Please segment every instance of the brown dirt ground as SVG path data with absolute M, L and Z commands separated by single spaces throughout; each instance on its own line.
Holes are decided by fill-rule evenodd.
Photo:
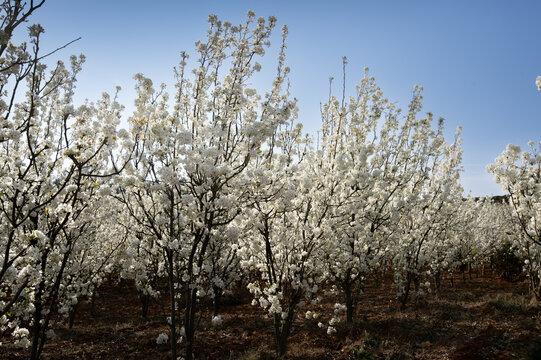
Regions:
M 364 359 L 451 359 L 455 360 L 482 359 L 541 359 L 541 313 L 539 308 L 530 304 L 527 282 L 508 282 L 489 274 L 462 281 L 462 275 L 456 275 L 454 288 L 446 280 L 439 295 L 431 294 L 421 303 L 408 305 L 406 310 L 400 311 L 391 277 L 378 287 L 372 282 L 368 282 L 356 312 L 353 326 L 348 327 L 342 323 L 337 327 L 338 332 L 331 336 L 317 326 L 317 320 L 307 320 L 300 316 L 294 323 L 287 359 Z M 89 303 L 82 301 L 72 330 L 61 324 L 55 327 L 56 336 L 44 347 L 44 359 L 169 359 L 169 344 L 156 345 L 158 333 L 169 333 L 165 320 L 167 310 L 165 298 L 161 303 L 154 301 L 150 307 L 147 319 L 141 317 L 139 300 L 133 285 L 108 283 L 101 287 L 95 303 L 95 315 L 91 316 Z M 271 321 L 260 308 L 251 306 L 249 295 L 245 294 L 236 299 L 227 299 L 222 312 L 224 323 L 220 329 L 211 326 L 209 312 L 204 313 L 197 332 L 195 354 L 197 359 L 274 359 L 274 343 Z M 25 359 L 28 355 L 26 350 L 15 347 L 9 337 L 4 337 L 0 349 L 0 359 Z M 336 298 L 325 298 L 324 303 L 311 308 L 320 314 L 320 319 L 329 321 Z

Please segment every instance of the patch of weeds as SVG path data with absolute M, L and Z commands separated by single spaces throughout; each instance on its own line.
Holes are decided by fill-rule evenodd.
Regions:
M 349 358 L 351 360 L 370 360 L 374 359 L 373 354 L 370 350 L 363 347 L 361 347 L 354 350 Z
M 380 345 L 380 341 L 378 339 L 374 338 L 370 338 L 365 341 L 365 346 L 371 348 L 375 348 L 379 346 Z
M 376 358 L 376 355 L 374 354 L 380 345 L 380 341 L 378 339 L 369 337 L 366 331 L 364 335 L 365 338 L 360 345 L 353 349 L 349 357 L 349 360 L 371 360 Z
M 508 315 L 520 313 L 526 311 L 526 305 L 524 302 L 522 297 L 516 297 L 518 296 L 510 297 L 504 297 L 500 296 L 494 300 L 488 302 L 490 306 L 491 306 L 496 310 L 496 314 L 499 315 L 499 314 Z

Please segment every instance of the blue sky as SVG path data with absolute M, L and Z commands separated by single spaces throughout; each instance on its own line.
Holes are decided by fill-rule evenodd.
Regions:
M 449 136 L 461 124 L 464 150 L 462 182 L 466 192 L 475 196 L 501 193 L 500 188 L 484 170 L 509 142 L 525 147 L 528 140 L 541 141 L 541 93 L 536 90 L 535 77 L 541 74 L 541 1 L 388 1 L 384 0 L 334 1 L 229 1 L 205 0 L 197 1 L 48 0 L 29 22 L 41 24 L 46 30 L 43 47 L 51 49 L 80 36 L 81 40 L 55 55 L 64 60 L 71 54 L 85 53 L 87 60 L 78 82 L 76 101 L 97 99 L 103 91 L 113 92 L 116 85 L 122 86 L 121 102 L 129 105 L 133 100 L 133 74 L 141 72 L 158 83 L 172 84 L 172 67 L 178 63 L 180 50 L 193 51 L 193 42 L 205 36 L 207 15 L 211 13 L 234 23 L 241 22 L 250 8 L 259 16 L 276 15 L 279 26 L 286 23 L 289 28 L 287 61 L 291 69 L 292 94 L 299 100 L 299 120 L 310 133 L 315 134 L 320 122 L 319 105 L 328 96 L 328 77 L 341 78 L 341 56 L 348 56 L 347 86 L 351 93 L 367 66 L 386 96 L 406 109 L 414 84 L 424 86 L 424 110 L 445 118 Z M 277 36 L 266 61 L 269 78 L 256 79 L 265 90 L 271 75 L 279 39 Z M 339 93 L 341 84 L 337 80 L 334 91 Z

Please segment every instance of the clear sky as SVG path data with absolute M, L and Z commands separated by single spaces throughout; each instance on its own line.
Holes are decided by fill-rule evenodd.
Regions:
M 329 77 L 341 78 L 341 56 L 348 56 L 347 87 L 351 92 L 363 73 L 363 68 L 368 67 L 386 96 L 406 109 L 414 84 L 424 86 L 424 109 L 444 118 L 450 136 L 459 124 L 463 127 L 464 170 L 462 182 L 466 192 L 475 196 L 502 193 L 484 169 L 510 142 L 525 148 L 528 140 L 541 141 L 541 92 L 536 91 L 535 80 L 541 70 L 541 1 L 461 1 L 408 1 L 402 0 L 312 1 L 241 1 L 209 0 L 192 1 L 86 0 L 48 0 L 29 22 L 41 24 L 45 29 L 43 48 L 52 49 L 80 36 L 81 40 L 54 56 L 64 60 L 71 54 L 85 53 L 87 60 L 78 82 L 76 101 L 97 99 L 103 91 L 113 92 L 116 85 L 123 87 L 121 101 L 129 105 L 133 99 L 133 74 L 140 72 L 152 78 L 156 83 L 172 84 L 172 68 L 178 63 L 180 50 L 192 51 L 194 42 L 205 37 L 207 14 L 216 13 L 220 19 L 238 23 L 244 20 L 247 10 L 252 9 L 260 16 L 276 15 L 279 26 L 286 23 L 289 28 L 287 61 L 291 69 L 292 94 L 298 99 L 300 121 L 308 132 L 314 134 L 320 125 L 319 104 L 327 98 Z M 272 77 L 273 58 L 263 63 Z M 277 48 L 280 39 L 276 36 L 273 49 Z M 265 78 L 260 78 L 264 90 L 271 84 L 263 85 Z M 338 80 L 334 91 L 341 91 Z

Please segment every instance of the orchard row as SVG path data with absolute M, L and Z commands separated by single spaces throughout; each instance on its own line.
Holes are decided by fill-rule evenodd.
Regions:
M 128 129 L 119 129 L 123 106 L 107 93 L 98 101 L 75 107 L 72 98 L 84 57 L 72 57 L 70 63 L 46 67 L 39 42 L 44 30 L 38 25 L 29 26 L 28 42 L 16 45 L 9 42 L 14 30 L 44 2 L 3 1 L 0 48 L 0 331 L 18 344 L 29 347 L 30 359 L 38 359 L 56 324 L 72 320 L 78 301 L 90 298 L 109 274 L 136 281 L 145 314 L 150 298 L 160 296 L 159 284 L 168 281 L 170 334 L 159 334 L 158 343 L 170 343 L 172 359 L 192 357 L 198 320 L 204 304 L 214 303 L 214 323 L 220 323 L 220 300 L 242 278 L 253 297 L 253 305 L 264 308 L 273 320 L 277 353 L 284 355 L 295 316 L 313 318 L 329 335 L 335 332 L 338 321 L 352 322 L 366 277 L 392 270 L 401 307 L 439 289 L 443 273 L 452 273 L 461 266 L 487 263 L 502 248 L 519 257 L 537 300 L 541 297 L 541 194 L 539 149 L 532 144 L 528 153 L 511 144 L 489 168 L 509 194 L 503 201 L 463 198 L 460 182 L 461 162 L 460 129 L 451 140 L 445 138 L 443 120 L 435 120 L 431 113 L 421 117 L 422 88 L 416 87 L 407 111 L 400 111 L 382 92 L 367 71 L 351 97 L 331 95 L 321 109 L 321 128 L 316 139 L 310 138 L 296 121 L 297 104 L 290 94 L 285 54 L 287 30 L 284 26 L 274 80 L 265 94 L 249 86 L 254 74 L 262 69 L 257 60 L 264 55 L 277 20 L 258 18 L 249 11 L 246 22 L 235 26 L 210 15 L 207 39 L 197 42 L 194 61 L 184 52 L 174 73 L 176 84 L 172 94 L 138 73 L 135 77 L 137 94 L 134 113 L 127 119 Z M 326 295 L 323 286 L 343 299 L 330 319 L 306 310 L 307 303 L 317 303 Z

